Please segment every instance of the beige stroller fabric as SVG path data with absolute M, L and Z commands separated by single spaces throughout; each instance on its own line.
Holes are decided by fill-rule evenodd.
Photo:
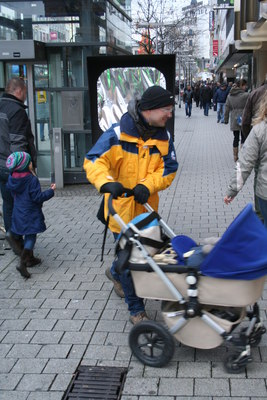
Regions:
M 213 278 L 205 276 L 200 276 L 198 283 L 198 299 L 201 304 L 236 307 L 243 307 L 254 304 L 261 296 L 264 286 L 265 280 L 265 276 L 254 280 L 236 280 Z M 157 274 L 155 272 L 131 271 L 136 293 L 140 297 L 150 299 L 173 301 L 177 301 L 177 300 Z M 166 275 L 182 295 L 187 299 L 187 290 L 188 286 L 185 280 L 187 275 L 188 274 L 166 273 Z

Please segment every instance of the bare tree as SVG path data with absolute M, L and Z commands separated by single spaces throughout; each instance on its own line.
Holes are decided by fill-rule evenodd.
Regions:
M 151 54 L 155 52 L 159 54 L 173 53 L 177 53 L 181 50 L 187 49 L 193 54 L 197 51 L 198 33 L 195 28 L 196 24 L 196 14 L 192 12 L 184 14 L 182 18 L 177 15 L 175 8 L 173 8 L 167 0 L 137 0 L 138 8 L 136 17 L 134 21 L 135 32 L 140 34 L 144 37 L 139 44 L 142 53 Z M 194 29 L 190 29 L 190 26 L 194 26 Z

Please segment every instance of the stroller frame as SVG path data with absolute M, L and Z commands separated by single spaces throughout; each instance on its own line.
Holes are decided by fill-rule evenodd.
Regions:
M 233 336 L 232 332 L 244 318 L 234 322 L 228 331 L 206 313 L 198 299 L 198 281 L 201 279 L 199 269 L 194 267 L 176 265 L 166 266 L 159 266 L 150 255 L 142 243 L 140 232 L 132 222 L 127 225 L 115 211 L 112 205 L 112 196 L 109 197 L 109 211 L 121 228 L 123 237 L 126 238 L 127 245 L 134 246 L 141 252 L 142 256 L 146 261 L 146 264 L 137 264 L 125 263 L 117 268 L 117 272 L 121 273 L 126 269 L 133 271 L 140 271 L 155 272 L 160 279 L 167 288 L 182 309 L 173 315 L 180 315 L 178 321 L 168 328 L 167 328 L 155 321 L 143 321 L 134 326 L 130 331 L 129 340 L 129 344 L 132 351 L 139 361 L 146 365 L 154 367 L 161 367 L 167 364 L 171 359 L 173 355 L 175 347 L 174 336 L 179 335 L 179 331 L 193 319 L 197 317 L 221 338 L 213 347 L 217 347 L 224 341 L 234 348 L 234 352 L 227 356 L 224 362 L 224 366 L 228 373 L 239 373 L 243 371 L 247 365 L 252 361 L 251 352 L 251 347 L 258 345 L 262 336 L 266 331 L 260 318 L 259 306 L 256 302 L 252 307 L 252 311 L 247 311 L 245 306 L 240 310 L 246 312 L 246 316 L 249 320 L 249 324 L 247 328 L 242 329 L 238 337 Z M 186 274 L 187 292 L 186 299 L 164 272 L 171 272 L 182 274 Z M 154 213 L 157 217 L 159 224 L 169 239 L 175 238 L 175 234 L 162 219 L 152 208 L 148 203 L 143 204 L 149 213 Z

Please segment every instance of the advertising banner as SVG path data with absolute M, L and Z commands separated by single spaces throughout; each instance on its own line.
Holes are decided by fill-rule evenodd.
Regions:
M 218 57 L 218 40 L 213 40 L 213 55 L 214 57 Z

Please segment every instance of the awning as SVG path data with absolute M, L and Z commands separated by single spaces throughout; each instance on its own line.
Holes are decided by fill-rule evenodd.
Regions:
M 217 68 L 215 73 L 219 73 L 222 69 L 229 69 L 233 68 L 237 64 L 242 64 L 247 63 L 249 55 L 251 55 L 253 51 L 254 50 L 248 49 L 250 50 L 237 50 L 234 44 L 230 44 L 228 48 L 228 54 Z

